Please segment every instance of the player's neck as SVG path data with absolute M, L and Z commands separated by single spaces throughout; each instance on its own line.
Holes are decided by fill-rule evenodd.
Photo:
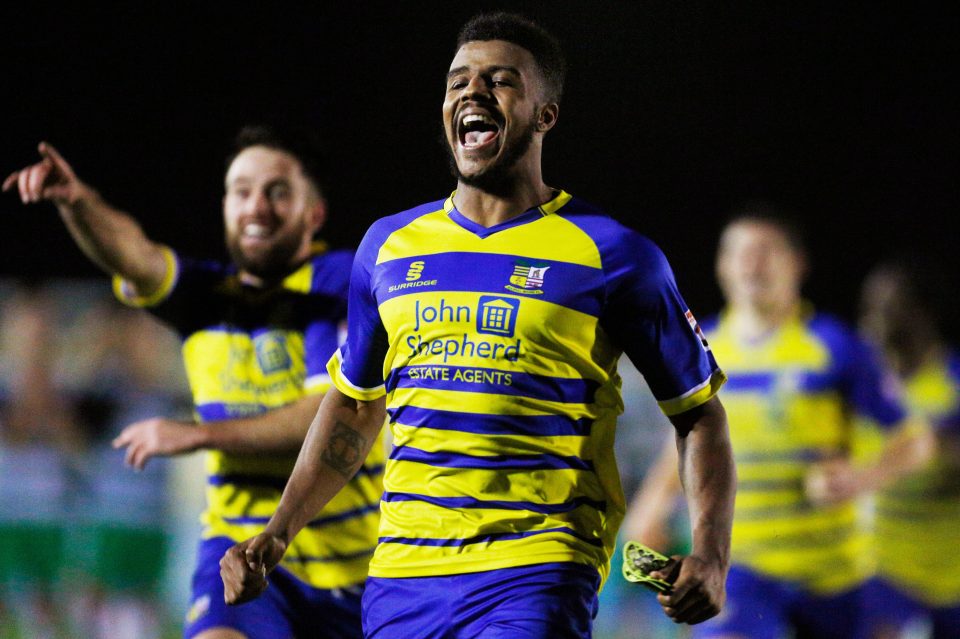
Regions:
M 909 379 L 919 372 L 925 365 L 941 356 L 942 350 L 942 345 L 934 336 L 918 333 L 911 335 L 912 339 L 907 339 L 904 343 L 886 348 L 888 361 L 899 376 L 904 379 Z
M 543 182 L 541 176 L 537 175 L 534 180 L 527 176 L 516 180 L 494 193 L 460 181 L 454 198 L 454 204 L 459 212 L 472 221 L 487 228 L 503 223 L 523 213 L 532 208 L 548 202 L 553 196 L 553 190 Z
M 267 282 L 264 278 L 245 270 L 240 270 L 238 273 L 238 277 L 241 283 L 245 285 L 257 288 L 263 288 Z
M 757 304 L 748 304 L 738 305 L 731 308 L 730 316 L 734 332 L 740 340 L 752 342 L 761 341 L 766 337 L 774 333 L 790 319 L 796 315 L 800 306 L 800 300 L 797 298 L 780 304 L 761 305 Z
M 241 267 L 238 270 L 238 278 L 245 285 L 257 288 L 266 288 L 280 283 L 290 275 L 302 267 L 305 262 L 309 259 L 312 253 L 312 242 L 304 242 L 296 253 L 290 260 L 285 270 L 269 275 L 254 273 Z

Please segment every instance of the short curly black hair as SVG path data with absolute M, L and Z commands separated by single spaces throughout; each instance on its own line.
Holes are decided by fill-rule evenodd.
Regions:
M 226 166 L 227 170 L 239 154 L 246 149 L 255 146 L 261 146 L 285 152 L 297 159 L 304 174 L 321 195 L 325 192 L 326 178 L 326 163 L 319 138 L 314 131 L 304 128 L 275 126 L 263 124 L 250 124 L 242 127 L 234 139 L 232 152 L 226 158 Z
M 562 96 L 566 72 L 566 63 L 558 39 L 538 24 L 521 15 L 504 12 L 477 14 L 464 24 L 457 37 L 457 49 L 469 42 L 478 41 L 501 40 L 512 43 L 529 51 L 537 64 L 543 77 L 546 96 L 549 101 L 559 103 Z

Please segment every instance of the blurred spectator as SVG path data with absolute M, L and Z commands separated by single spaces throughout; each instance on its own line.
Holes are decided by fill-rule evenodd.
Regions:
M 176 602 L 162 601 L 162 581 L 168 565 L 176 565 L 165 551 L 172 533 L 182 535 L 169 518 L 171 503 L 190 500 L 168 490 L 167 463 L 154 464 L 142 474 L 122 474 L 123 452 L 112 449 L 110 441 L 126 424 L 158 411 L 187 413 L 189 398 L 176 337 L 148 316 L 125 308 L 111 300 L 106 284 L 72 281 L 31 287 L 0 282 L 0 434 L 0 638 L 69 637 L 124 639 L 159 637 L 178 614 L 186 593 Z M 191 532 L 200 507 L 198 503 L 187 516 Z
M 190 413 L 182 398 L 187 390 L 172 375 L 180 370 L 177 338 L 152 318 L 103 299 L 81 313 L 70 333 L 72 359 L 66 367 L 91 431 L 91 446 L 84 458 L 83 471 L 86 489 L 80 498 L 81 505 L 71 551 L 86 581 L 85 596 L 78 602 L 84 635 L 100 639 L 133 637 L 148 639 L 160 637 L 163 615 L 160 593 L 168 541 L 167 460 L 160 460 L 137 474 L 122 473 L 124 453 L 111 447 L 111 441 L 128 424 L 158 414 Z
M 875 518 L 879 578 L 869 588 L 875 639 L 900 637 L 903 631 L 919 620 L 931 627 L 934 639 L 960 638 L 960 555 L 955 551 L 960 529 L 960 355 L 944 343 L 935 308 L 951 299 L 952 289 L 936 281 L 941 270 L 936 264 L 919 267 L 914 259 L 911 264 L 892 262 L 878 266 L 867 276 L 861 292 L 861 327 L 882 349 L 885 357 L 902 382 L 910 408 L 929 417 L 937 436 L 936 456 L 927 468 L 896 483 L 878 494 Z
M 4 631 L 37 638 L 56 637 L 67 630 L 59 598 L 73 477 L 72 463 L 80 450 L 81 440 L 72 404 L 54 382 L 57 336 L 55 305 L 41 290 L 18 288 L 6 299 L 0 319 L 0 338 L 2 342 L 2 405 L 0 415 L 0 600 L 3 604 L 0 626 Z

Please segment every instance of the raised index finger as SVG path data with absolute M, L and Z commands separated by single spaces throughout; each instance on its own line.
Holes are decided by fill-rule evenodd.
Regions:
M 39 153 L 44 157 L 50 159 L 58 170 L 66 176 L 73 177 L 74 174 L 72 168 L 69 164 L 52 145 L 46 142 L 41 142 L 38 146 Z

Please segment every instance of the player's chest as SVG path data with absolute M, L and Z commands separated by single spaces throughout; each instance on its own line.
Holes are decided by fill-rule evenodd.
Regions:
M 266 327 L 252 331 L 239 330 L 228 325 L 197 332 L 184 342 L 183 353 L 188 372 L 193 379 L 204 379 L 222 386 L 241 380 L 257 381 L 282 377 L 302 377 L 305 359 L 304 350 L 304 335 L 300 331 Z
M 580 331 L 585 324 L 595 325 L 601 313 L 604 296 L 604 284 L 601 270 L 569 262 L 526 258 L 514 255 L 477 253 L 445 253 L 409 259 L 400 259 L 378 265 L 373 278 L 373 292 L 384 324 L 391 335 L 416 334 L 428 339 L 443 336 L 484 335 L 504 338 L 525 335 L 533 339 L 549 339 Z
M 604 283 L 601 270 L 573 262 L 531 258 L 516 255 L 493 253 L 452 252 L 422 256 L 411 259 L 398 259 L 376 265 L 373 280 L 373 292 L 379 308 L 400 297 L 402 306 L 415 311 L 418 307 L 418 297 L 423 294 L 439 299 L 445 295 L 466 294 L 476 300 L 483 296 L 552 305 L 595 317 L 599 317 L 604 297 Z M 434 313 L 421 303 L 422 319 L 426 320 Z M 517 308 L 514 302 L 505 302 L 502 306 L 506 312 L 508 307 Z M 460 317 L 465 317 L 465 311 L 460 309 Z

